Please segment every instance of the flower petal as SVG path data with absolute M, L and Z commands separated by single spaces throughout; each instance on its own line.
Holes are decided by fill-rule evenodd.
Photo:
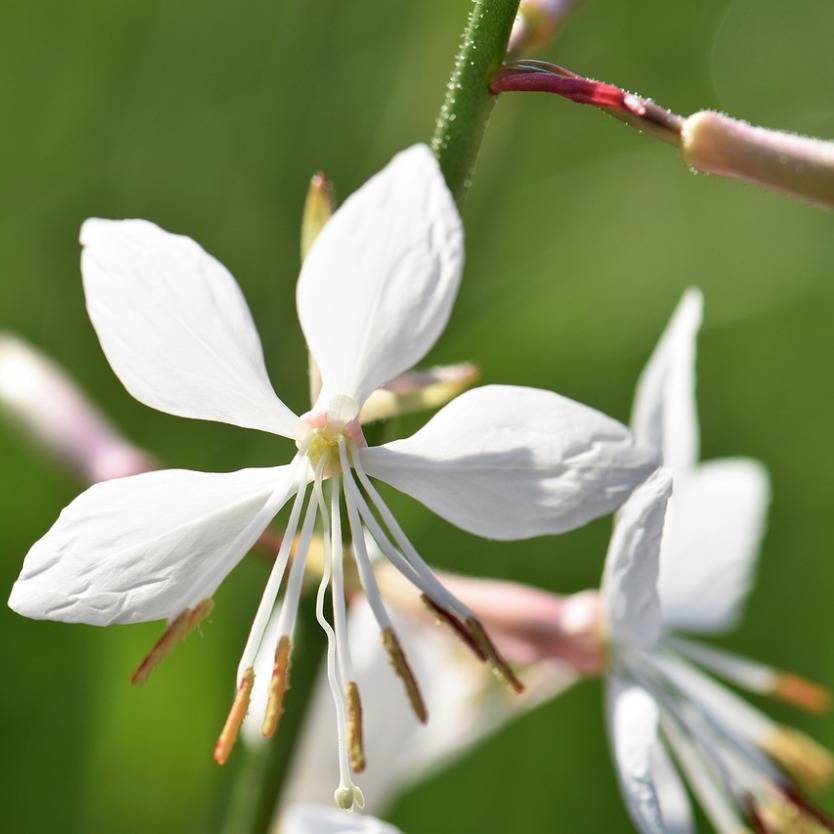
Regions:
M 692 806 L 687 792 L 680 775 L 663 744 L 658 740 L 652 748 L 651 759 L 652 774 L 666 832 L 670 834 L 693 834 L 695 829 Z
M 35 618 L 104 625 L 172 618 L 211 594 L 245 554 L 294 489 L 289 466 L 217 474 L 178 470 L 164 470 L 100 483 L 87 490 L 66 507 L 52 528 L 31 548 L 9 599 L 10 608 L 23 615 Z
M 241 290 L 228 270 L 190 238 L 169 233 L 144 220 L 113 221 L 93 219 L 86 221 L 81 229 L 82 269 L 88 311 L 110 365 L 131 394 L 146 405 L 179 416 L 219 421 L 295 437 L 298 419 L 276 396 L 266 372 L 259 338 Z
M 298 313 L 307 342 L 321 372 L 326 394 L 350 396 L 361 405 L 371 392 L 417 363 L 433 345 L 446 325 L 458 288 L 464 258 L 462 222 L 435 158 L 425 145 L 417 145 L 395 156 L 388 166 L 352 195 L 325 225 L 305 259 L 297 287 Z
M 692 476 L 677 483 L 674 497 L 671 502 L 669 523 L 661 554 L 659 587 L 665 622 L 672 627 L 701 632 L 715 632 L 728 629 L 736 623 L 753 582 L 755 566 L 765 528 L 770 489 L 767 471 L 759 462 L 748 459 L 723 459 L 701 465 Z
M 670 830 L 664 824 L 660 803 L 654 778 L 653 753 L 657 744 L 657 732 L 659 717 L 657 704 L 650 694 L 640 687 L 615 676 L 611 676 L 608 681 L 606 696 L 607 715 L 609 734 L 622 792 L 633 822 L 642 834 L 669 834 Z
M 496 539 L 518 539 L 570 530 L 617 508 L 656 465 L 651 451 L 637 447 L 629 431 L 621 424 L 592 409 L 551 392 L 515 386 L 486 386 L 465 392 L 437 413 L 421 430 L 407 438 L 361 452 L 369 473 L 408 493 L 457 526 L 474 533 Z
M 698 289 L 689 289 L 682 298 L 639 380 L 633 408 L 631 425 L 639 442 L 651 445 L 661 451 L 664 465 L 670 467 L 677 478 L 694 466 L 698 458 L 699 435 L 695 394 L 696 337 L 702 320 L 703 297 Z
M 667 469 L 659 469 L 642 485 L 637 489 L 618 515 L 607 554 L 602 587 L 603 600 L 610 630 L 615 640 L 622 641 L 641 647 L 649 647 L 655 643 L 659 634 L 662 616 L 657 586 L 660 551 L 667 503 L 672 489 L 671 475 Z
M 281 834 L 401 834 L 400 830 L 374 817 L 342 811 L 326 806 L 296 804 L 289 807 L 281 816 Z

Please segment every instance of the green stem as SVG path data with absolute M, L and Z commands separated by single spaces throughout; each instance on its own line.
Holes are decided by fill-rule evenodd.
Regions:
M 494 97 L 488 89 L 489 80 L 504 59 L 511 30 L 518 10 L 519 0 L 476 0 L 465 29 L 432 140 L 432 148 L 439 161 L 448 185 L 459 204 L 469 185 L 482 139 L 494 102 Z
M 257 749 L 249 749 L 240 741 L 236 752 L 237 764 L 220 834 L 265 834 L 269 829 L 281 791 L 286 781 L 307 711 L 313 699 L 311 695 L 326 647 L 325 633 L 317 626 L 315 618 L 315 588 L 303 595 L 300 605 L 290 676 L 291 689 L 286 694 L 286 708 L 276 737 L 263 743 Z

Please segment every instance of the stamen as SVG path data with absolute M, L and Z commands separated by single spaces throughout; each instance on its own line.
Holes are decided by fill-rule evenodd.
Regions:
M 181 642 L 211 613 L 214 604 L 211 598 L 202 601 L 193 608 L 186 609 L 170 622 L 166 629 L 137 667 L 131 676 L 130 683 L 135 685 L 146 681 L 155 667 L 161 663 L 171 652 L 175 646 Z
M 352 462 L 360 482 L 406 558 L 412 572 L 420 578 L 422 584 L 415 583 L 426 593 L 455 611 L 458 616 L 465 620 L 474 616 L 473 612 L 450 592 L 436 576 L 431 568 L 422 558 L 407 536 L 365 472 L 358 451 L 354 449 L 352 455 Z M 369 518 L 373 518 L 370 509 L 359 491 L 354 485 L 355 500 L 360 511 L 378 543 L 383 547 L 383 542 L 378 539 Z M 395 566 L 399 567 L 398 562 L 393 559 Z
M 831 694 L 829 690 L 818 684 L 791 673 L 781 672 L 777 674 L 776 681 L 772 694 L 776 697 L 809 711 L 817 713 L 827 712 L 831 706 Z
M 476 643 L 486 657 L 496 676 L 504 682 L 514 691 L 518 694 L 524 692 L 525 686 L 516 675 L 506 660 L 501 654 L 487 633 L 480 621 L 475 618 L 470 618 L 465 622 Z
M 408 695 L 409 701 L 416 716 L 421 723 L 426 724 L 428 720 L 428 713 L 416 679 L 392 627 L 382 629 L 381 633 L 383 645 L 387 652 L 392 666 L 396 674 L 402 681 Z
M 214 752 L 214 759 L 220 765 L 225 764 L 235 743 L 241 726 L 248 710 L 254 681 L 254 670 L 250 667 L 245 672 L 239 683 L 237 691 L 225 723 L 215 745 Z
M 474 654 L 481 662 L 487 662 L 487 656 L 469 631 L 456 616 L 441 606 L 424 593 L 421 595 L 421 599 L 428 609 L 435 617 L 439 624 L 444 624 L 450 627 L 452 631 Z
M 784 790 L 785 795 L 791 803 L 809 818 L 815 821 L 825 830 L 830 832 L 834 831 L 834 819 L 818 808 L 807 800 L 795 789 L 791 786 L 786 786 Z
M 276 648 L 274 666 L 268 692 L 268 701 L 262 729 L 262 735 L 268 738 L 274 736 L 278 728 L 279 723 L 284 710 L 284 700 L 286 691 L 289 687 L 289 677 L 291 646 L 290 636 L 282 635 L 279 640 Z
M 399 643 L 383 601 L 367 551 L 363 531 L 356 507 L 346 489 L 345 500 L 352 540 L 352 550 L 364 592 L 381 632 L 382 640 L 396 673 L 403 683 L 410 703 L 419 721 L 425 724 L 429 717 L 416 680 Z M 335 538 L 337 526 L 341 531 L 341 524 L 338 499 L 332 503 L 333 528 Z M 343 443 L 340 448 L 340 457 L 343 475 L 346 483 L 351 479 Z
M 834 776 L 834 757 L 831 752 L 803 733 L 793 728 L 776 725 L 775 730 L 762 740 L 763 749 L 805 787 L 815 791 L 825 788 Z
M 810 815 L 802 808 L 796 805 L 790 798 L 779 798 L 768 801 L 765 808 L 768 818 L 772 823 L 772 827 L 781 834 L 825 834 L 829 829 L 820 824 L 816 818 Z
M 362 708 L 358 687 L 356 683 L 352 681 L 347 684 L 345 694 L 347 718 L 348 742 L 351 769 L 357 773 L 364 771 L 366 764 L 363 737 Z
M 749 834 L 748 830 L 740 818 L 734 802 L 730 800 L 715 768 L 719 762 L 705 760 L 700 748 L 695 746 L 677 719 L 670 713 L 664 711 L 661 715 L 661 725 L 665 736 L 695 795 L 699 800 L 712 824 L 718 834 Z
M 239 678 L 245 669 L 253 665 L 280 588 L 289 560 L 306 491 L 305 475 L 306 463 L 297 455 L 291 466 L 299 467 L 299 479 L 297 491 L 285 532 L 252 624 L 238 669 Z

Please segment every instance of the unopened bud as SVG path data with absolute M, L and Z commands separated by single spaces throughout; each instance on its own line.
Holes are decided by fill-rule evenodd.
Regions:
M 304 260 L 321 230 L 335 212 L 336 207 L 332 185 L 323 172 L 318 172 L 312 177 L 307 193 L 302 216 L 301 235 L 301 259 Z M 309 373 L 310 403 L 315 404 L 321 389 L 321 374 L 314 357 L 310 353 L 308 357 Z
M 569 15 L 578 4 L 580 0 L 522 0 L 510 37 L 507 52 L 508 57 L 512 58 L 545 48 L 563 28 Z
M 821 140 L 754 126 L 715 112 L 703 111 L 686 118 L 682 132 L 682 144 L 684 159 L 691 167 L 701 171 L 744 180 L 802 198 L 826 207 L 834 207 L 834 142 Z
M 445 404 L 475 382 L 480 375 L 480 369 L 473 363 L 464 362 L 452 365 L 436 367 L 424 370 L 413 370 L 405 372 L 381 388 L 374 391 L 364 404 L 360 413 L 360 423 L 368 423 L 408 413 L 437 408 Z
M 151 458 L 119 434 L 109 421 L 58 365 L 27 343 L 9 334 L 0 334 L 0 412 L 5 412 L 40 446 L 61 464 L 89 483 L 140 473 L 155 468 Z
M 318 172 L 312 177 L 306 197 L 302 216 L 301 237 L 301 254 L 302 260 L 306 257 L 316 238 L 335 211 L 335 204 L 332 185 L 323 172 Z

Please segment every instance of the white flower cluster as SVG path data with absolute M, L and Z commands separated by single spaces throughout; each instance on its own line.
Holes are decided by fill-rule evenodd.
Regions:
M 819 707 L 826 695 L 807 682 L 678 636 L 672 629 L 716 633 L 733 625 L 749 590 L 769 499 L 768 474 L 753 460 L 730 459 L 699 465 L 694 385 L 695 338 L 701 319 L 701 294 L 688 291 L 639 382 L 631 428 L 551 391 L 492 384 L 458 395 L 412 436 L 374 447 L 365 441 L 361 413 L 372 394 L 413 367 L 437 341 L 450 316 L 463 270 L 463 224 L 433 155 L 420 144 L 403 152 L 345 202 L 325 225 L 305 257 L 297 289 L 297 315 L 322 384 L 309 411 L 296 414 L 274 393 L 250 311 L 231 273 L 193 241 L 141 220 L 88 220 L 81 229 L 82 269 L 88 311 L 108 361 L 129 392 L 144 404 L 178 416 L 219 421 L 290 438 L 297 450 L 289 463 L 222 474 L 163 469 L 97 483 L 73 501 L 28 553 L 8 605 L 27 617 L 103 625 L 165 619 L 169 627 L 133 676 L 138 681 L 211 611 L 213 593 L 286 505 L 289 518 L 235 675 L 235 698 L 214 753 L 224 763 L 248 714 L 245 735 L 273 735 L 280 723 L 305 572 L 320 576 L 316 616 L 328 636 L 326 682 L 337 718 L 336 733 L 323 733 L 315 711 L 291 794 L 315 802 L 305 771 L 319 787 L 337 761 L 337 804 L 348 811 L 365 803 L 352 777 L 367 767 L 375 809 L 415 771 L 470 743 L 501 721 L 560 689 L 577 672 L 607 675 L 609 732 L 623 791 L 636 826 L 648 834 L 691 831 L 694 824 L 681 770 L 720 834 L 791 829 L 777 822 L 787 814 L 825 828 L 826 818 L 803 799 L 790 774 L 825 778 L 832 763 L 810 740 L 778 726 L 708 676 L 706 669 L 747 688 Z M 374 483 L 384 481 L 469 533 L 506 541 L 565 532 L 617 510 L 601 588 L 575 605 L 524 595 L 531 605 L 509 605 L 513 590 L 479 593 L 459 578 L 438 576 L 423 560 Z M 432 652 L 429 663 L 414 637 L 426 626 L 400 602 L 403 584 L 481 660 L 521 694 L 517 705 L 478 714 L 468 682 L 435 698 L 435 689 L 455 679 Z M 389 688 L 390 666 L 400 678 L 413 712 L 366 746 L 361 707 Z M 300 805 L 284 817 L 282 832 L 393 832 L 380 822 Z M 439 730 L 425 729 L 425 743 L 408 741 L 438 699 Z M 350 557 L 367 604 L 348 611 Z M 536 628 L 526 627 L 541 605 Z

